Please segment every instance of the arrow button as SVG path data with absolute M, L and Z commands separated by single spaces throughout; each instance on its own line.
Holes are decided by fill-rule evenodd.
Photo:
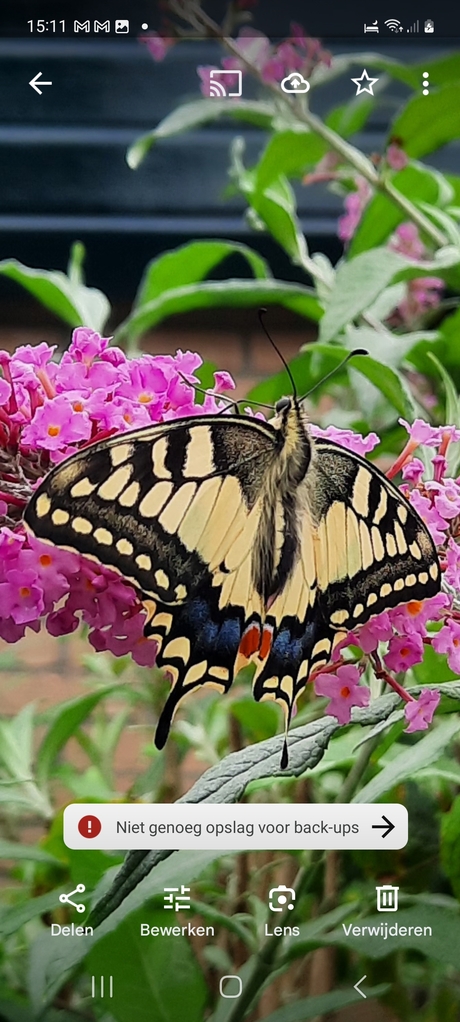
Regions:
M 360 994 L 362 998 L 367 999 L 367 995 L 360 989 L 360 986 L 367 977 L 366 973 L 354 986 L 353 988 Z
M 43 72 L 39 72 L 30 80 L 28 84 L 40 95 L 42 95 L 42 89 L 38 86 L 49 86 L 53 84 L 51 81 L 45 81 L 41 80 Z
M 381 824 L 372 825 L 372 829 L 381 829 L 383 832 L 381 836 L 385 838 L 395 829 L 395 825 L 384 815 L 382 815 L 382 820 L 385 821 Z

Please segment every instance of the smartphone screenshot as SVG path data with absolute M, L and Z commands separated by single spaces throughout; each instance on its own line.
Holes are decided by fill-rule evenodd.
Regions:
M 459 1022 L 460 995 L 460 18 L 453 6 L 305 4 L 299 0 L 138 0 L 113 2 L 4 0 L 0 22 L 0 1022 Z

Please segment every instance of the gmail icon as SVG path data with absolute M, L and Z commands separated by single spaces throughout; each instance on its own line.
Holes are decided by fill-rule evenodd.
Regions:
M 109 33 L 110 31 L 110 20 L 100 21 L 94 20 L 94 33 L 104 32 Z
M 90 33 L 90 23 L 89 18 L 85 21 L 80 22 L 76 20 L 74 22 L 74 32 L 76 33 L 83 32 Z

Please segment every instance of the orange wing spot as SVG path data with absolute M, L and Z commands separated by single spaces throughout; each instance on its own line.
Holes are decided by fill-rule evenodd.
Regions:
M 265 660 L 269 653 L 271 648 L 273 637 L 273 630 L 269 627 L 265 627 L 263 630 L 261 643 L 260 644 L 259 656 L 261 660 Z
M 243 634 L 240 643 L 238 652 L 244 657 L 248 659 L 259 650 L 261 641 L 261 632 L 258 624 L 252 624 Z

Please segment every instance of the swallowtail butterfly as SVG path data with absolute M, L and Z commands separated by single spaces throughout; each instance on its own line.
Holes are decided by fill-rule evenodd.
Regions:
M 156 745 L 164 747 L 175 711 L 183 697 L 206 684 L 226 694 L 240 668 L 254 662 L 254 699 L 276 700 L 284 706 L 288 725 L 295 703 L 312 673 L 327 664 L 342 635 L 383 611 L 403 603 L 432 596 L 440 590 L 440 571 L 434 544 L 423 522 L 401 493 L 372 463 L 327 439 L 313 439 L 297 398 L 283 398 L 277 403 L 275 417 L 270 423 L 245 415 L 208 415 L 180 419 L 115 436 L 81 450 L 53 469 L 37 489 L 25 512 L 26 527 L 38 538 L 87 557 L 118 572 L 137 589 L 148 611 L 145 633 L 158 643 L 157 665 L 167 671 L 173 684 L 157 726 Z

